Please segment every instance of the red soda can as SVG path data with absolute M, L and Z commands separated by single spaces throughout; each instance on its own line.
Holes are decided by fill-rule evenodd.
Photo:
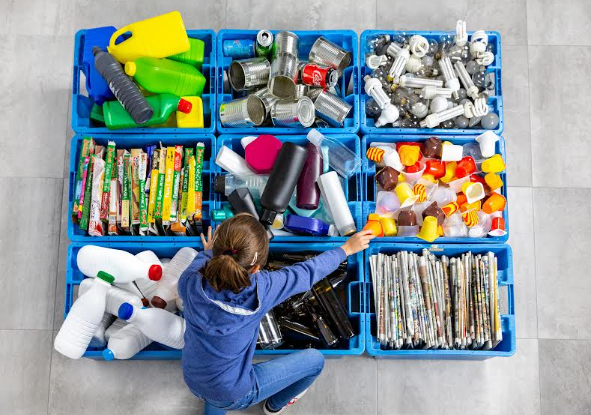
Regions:
M 338 81 L 338 72 L 331 68 L 310 63 L 307 63 L 301 70 L 301 74 L 302 82 L 307 85 L 312 86 L 325 88 L 325 89 L 336 85 Z

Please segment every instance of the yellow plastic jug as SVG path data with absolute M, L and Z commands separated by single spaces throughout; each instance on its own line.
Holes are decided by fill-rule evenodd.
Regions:
M 124 63 L 135 60 L 140 57 L 147 57 L 162 58 L 187 51 L 191 47 L 181 15 L 177 10 L 169 13 L 154 17 L 145 20 L 130 24 L 116 31 L 111 37 L 108 50 L 119 62 Z M 121 36 L 129 33 L 131 36 L 116 45 L 116 40 Z
M 176 121 L 178 128 L 204 128 L 204 122 L 203 105 L 201 97 L 195 96 L 185 96 L 181 98 L 192 103 L 192 107 L 191 112 L 187 114 L 179 111 L 176 112 Z

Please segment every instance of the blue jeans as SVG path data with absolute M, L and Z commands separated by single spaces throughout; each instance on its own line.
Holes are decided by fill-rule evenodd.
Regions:
M 281 409 L 292 399 L 310 386 L 319 375 L 324 367 L 324 356 L 318 351 L 314 349 L 307 349 L 279 358 L 253 365 L 255 376 L 255 383 L 251 391 L 242 398 L 236 401 L 206 401 L 204 415 L 224 415 L 229 410 L 243 410 L 268 398 L 268 408 L 275 411 Z

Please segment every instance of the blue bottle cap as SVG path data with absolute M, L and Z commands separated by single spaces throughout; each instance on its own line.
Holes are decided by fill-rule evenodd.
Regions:
M 118 311 L 118 317 L 123 320 L 128 320 L 133 315 L 134 309 L 133 305 L 130 304 L 126 302 L 122 304 L 121 305 Z
M 102 354 L 105 361 L 111 361 L 115 359 L 114 353 L 109 349 L 108 348 L 104 350 Z

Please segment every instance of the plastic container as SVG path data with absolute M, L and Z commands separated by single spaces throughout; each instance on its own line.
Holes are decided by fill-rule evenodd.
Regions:
M 354 31 L 346 30 L 329 30 L 327 31 L 291 31 L 299 37 L 299 60 L 308 60 L 308 56 L 314 42 L 321 36 L 345 49 L 351 53 L 352 59 L 349 66 L 345 68 L 336 88 L 347 103 L 353 107 L 344 121 L 343 127 L 318 128 L 321 133 L 357 133 L 359 129 L 359 107 L 358 92 L 359 88 L 358 51 L 358 36 Z M 217 36 L 217 82 L 216 91 L 218 108 L 221 103 L 230 101 L 241 96 L 230 88 L 224 93 L 224 72 L 228 70 L 233 59 L 224 55 L 223 44 L 224 40 L 256 40 L 258 30 L 220 30 Z M 271 126 L 267 127 L 246 128 L 238 127 L 223 127 L 217 119 L 217 131 L 223 133 L 240 133 L 247 132 L 253 134 L 299 134 L 307 132 L 310 128 L 275 127 Z M 345 94 L 352 79 L 353 85 L 353 90 Z M 281 31 L 272 30 L 274 36 Z
M 362 218 L 362 199 L 364 193 L 361 168 L 356 173 L 351 176 L 348 181 L 341 178 L 341 183 L 346 184 L 343 188 L 346 197 L 358 231 L 363 227 Z M 275 236 L 273 242 L 294 242 L 298 241 L 303 242 L 330 242 L 343 241 L 348 238 L 342 237 L 289 235 L 291 236 Z M 240 141 L 245 135 L 222 135 L 217 138 L 216 149 L 227 146 L 240 155 L 244 156 L 244 150 Z M 353 134 L 332 134 L 327 136 L 344 143 L 351 151 L 360 156 L 360 144 L 357 136 Z M 302 135 L 275 135 L 278 139 L 284 142 L 288 141 L 305 147 L 309 142 L 306 135 Z M 221 193 L 212 193 L 212 197 L 215 202 L 216 209 L 222 209 L 222 201 L 226 201 Z M 220 167 L 214 164 L 212 167 L 216 177 L 227 174 Z M 212 223 L 216 226 L 220 223 L 216 222 Z
M 348 268 L 348 285 L 344 288 L 345 296 L 344 305 L 348 313 L 356 335 L 349 340 L 345 348 L 337 349 L 324 349 L 320 351 L 325 355 L 335 357 L 346 355 L 362 355 L 365 348 L 365 317 L 364 313 L 366 296 L 364 291 L 363 254 L 360 253 L 349 257 Z M 68 249 L 66 268 L 65 307 L 65 316 L 69 311 L 74 301 L 77 287 L 84 277 L 76 267 L 76 255 L 83 244 L 73 242 Z M 304 246 L 296 244 L 286 244 L 271 242 L 270 247 L 271 252 L 298 253 L 315 253 L 319 254 L 327 250 L 340 246 L 342 243 L 311 243 Z M 135 360 L 180 360 L 182 351 L 164 347 L 154 342 L 131 358 Z M 153 243 L 148 247 L 161 258 L 171 258 L 181 247 L 190 246 L 198 250 L 202 249 L 201 244 L 189 243 Z M 108 243 L 100 245 L 119 249 L 123 249 L 135 254 L 146 250 L 146 244 L 138 243 Z M 273 350 L 256 350 L 254 355 L 280 355 L 294 353 L 298 349 L 277 349 Z M 89 347 L 83 357 L 99 360 L 103 360 L 103 348 L 97 348 Z
M 482 360 L 494 357 L 508 357 L 513 355 L 516 350 L 515 308 L 514 289 L 513 259 L 511 246 L 503 244 L 473 244 L 451 245 L 372 243 L 366 251 L 364 256 L 365 264 L 364 268 L 366 285 L 365 291 L 366 295 L 366 348 L 369 355 L 378 358 L 429 359 Z M 456 257 L 466 252 L 470 251 L 476 254 L 482 254 L 492 251 L 498 259 L 498 271 L 503 339 L 494 349 L 488 350 L 427 350 L 423 349 L 405 350 L 382 350 L 376 336 L 376 322 L 371 279 L 371 271 L 369 265 L 369 257 L 378 253 L 391 254 L 404 250 L 419 253 L 426 248 L 438 256 L 444 255 Z M 507 303 L 506 308 L 502 305 Z M 506 313 L 502 312 L 506 309 Z
M 188 30 L 187 34 L 189 38 L 200 39 L 204 41 L 205 45 L 204 62 L 200 71 L 207 80 L 202 94 L 204 117 L 204 128 L 176 128 L 164 127 L 152 128 L 146 127 L 125 129 L 119 132 L 125 134 L 163 134 L 167 133 L 186 134 L 205 134 L 214 132 L 217 118 L 217 110 L 215 101 L 216 63 L 215 49 L 216 33 L 211 30 Z M 105 126 L 96 126 L 90 119 L 90 115 L 94 102 L 88 95 L 85 87 L 86 83 L 84 73 L 83 56 L 85 45 L 85 29 L 77 32 L 75 40 L 74 53 L 72 111 L 72 128 L 76 133 L 95 134 L 112 132 Z
M 214 135 L 169 135 L 121 134 L 92 134 L 93 138 L 97 144 L 106 146 L 109 141 L 115 141 L 118 148 L 141 148 L 147 145 L 162 143 L 164 146 L 179 145 L 195 147 L 198 142 L 204 142 L 205 150 L 202 175 L 203 187 L 203 225 L 206 229 L 211 224 L 210 217 L 210 211 L 215 208 L 211 201 L 211 193 L 213 176 L 211 169 L 212 165 L 210 161 L 212 154 L 216 153 L 214 148 L 216 144 Z M 75 182 L 77 165 L 84 135 L 75 135 L 71 141 L 68 201 L 68 223 L 67 228 L 68 238 L 73 241 L 84 241 L 92 243 L 114 241 L 168 242 L 185 240 L 196 242 L 200 241 L 199 236 L 134 236 L 130 235 L 110 236 L 89 236 L 86 231 L 80 230 L 77 224 L 73 223 L 71 215 L 72 206 L 74 199 Z
M 366 191 L 363 209 L 363 224 L 369 214 L 375 212 L 376 204 L 376 199 L 378 191 L 375 178 L 376 170 L 376 164 L 363 156 L 363 170 L 365 175 Z M 498 237 L 487 236 L 483 238 L 455 237 L 441 237 L 437 238 L 436 243 L 464 243 L 468 244 L 483 243 L 502 243 L 507 241 L 509 237 L 509 214 L 508 207 L 509 203 L 507 203 L 503 212 L 503 217 L 505 221 L 506 235 Z M 367 135 L 362 138 L 362 153 L 365 154 L 371 143 L 378 142 L 390 143 L 420 141 L 424 141 L 432 135 L 379 135 Z M 400 236 L 393 236 L 391 237 L 384 237 L 376 239 L 375 242 L 390 242 L 421 243 L 425 242 L 418 237 Z M 457 145 L 475 142 L 476 135 L 471 136 L 439 136 L 444 141 L 449 141 Z M 500 154 L 505 161 L 506 159 L 505 143 L 502 137 L 495 144 L 495 150 L 496 154 Z M 507 186 L 506 171 L 498 174 L 504 183 L 500 193 L 507 198 Z
M 481 128 L 475 129 L 452 129 L 434 128 L 436 129 L 420 128 L 419 129 L 409 128 L 375 127 L 373 119 L 365 114 L 365 103 L 370 97 L 364 92 L 364 83 L 363 78 L 367 75 L 371 74 L 372 70 L 365 65 L 365 56 L 369 52 L 367 48 L 368 43 L 368 39 L 378 35 L 389 35 L 392 37 L 399 34 L 410 35 L 420 35 L 428 39 L 434 39 L 438 41 L 441 35 L 455 35 L 455 31 L 399 31 L 377 30 L 365 30 L 360 37 L 360 81 L 358 87 L 360 115 L 360 125 L 361 131 L 365 134 L 401 134 L 408 135 L 417 134 L 444 135 L 481 134 L 487 131 L 492 131 L 498 134 L 502 133 L 504 127 L 503 106 L 501 75 L 502 66 L 501 45 L 501 36 L 499 32 L 491 31 L 487 31 L 489 45 L 493 45 L 495 53 L 494 62 L 487 67 L 487 72 L 495 72 L 495 94 L 489 98 L 488 103 L 490 109 L 499 116 L 499 124 L 495 130 L 486 130 Z M 469 38 L 473 32 L 468 32 Z

